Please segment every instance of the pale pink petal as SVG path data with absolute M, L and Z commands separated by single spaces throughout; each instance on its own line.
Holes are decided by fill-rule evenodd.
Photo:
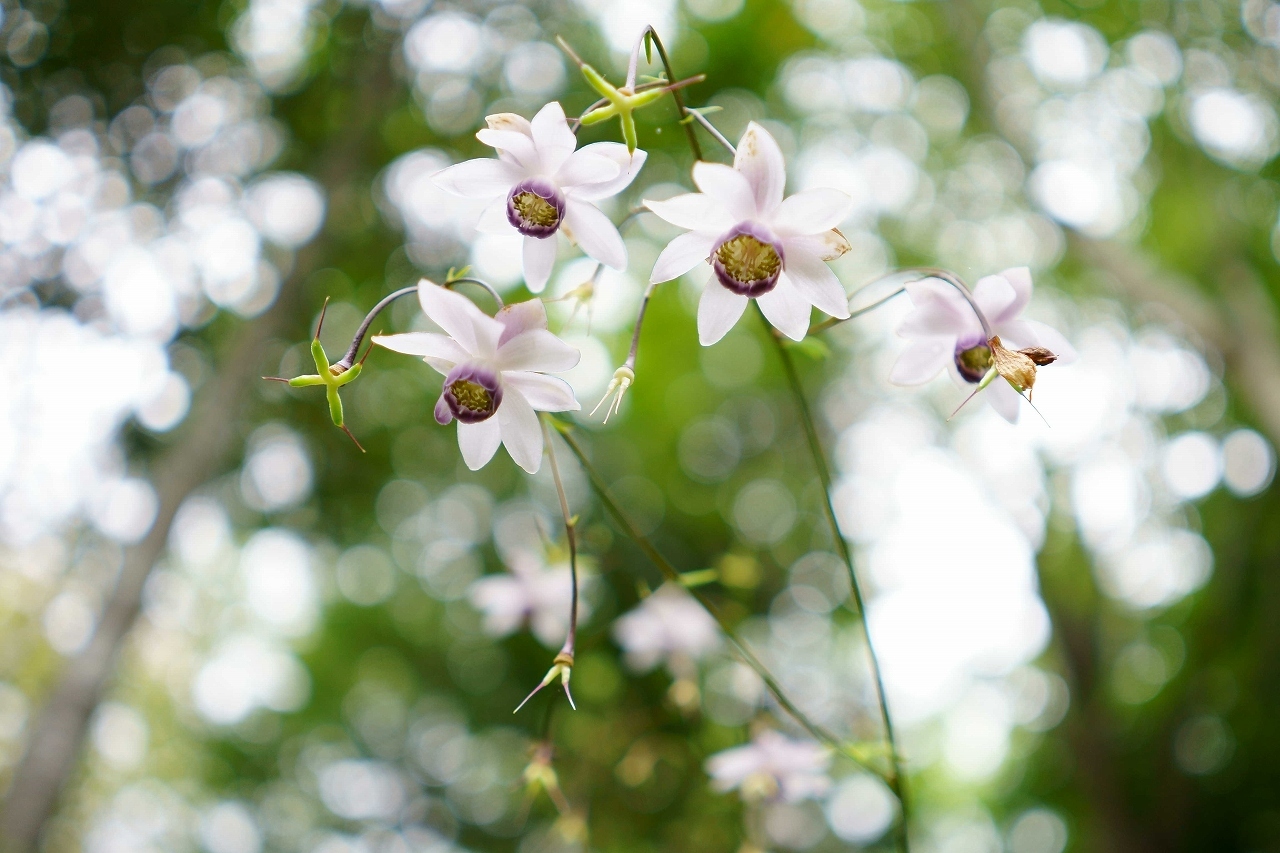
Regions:
M 512 163 L 522 171 L 524 176 L 543 173 L 540 157 L 532 139 L 528 136 L 518 132 L 487 129 L 482 129 L 476 133 L 477 140 L 492 147 L 500 153 L 508 155 Z
M 982 336 L 982 327 L 971 306 L 952 286 L 938 279 L 931 278 L 906 284 L 905 289 L 915 309 L 906 315 L 898 328 L 897 334 L 904 337 L 949 335 L 959 338 L 963 337 Z
M 662 201 L 645 200 L 643 204 L 651 211 L 664 220 L 678 227 L 719 236 L 734 226 L 738 221 L 724 206 L 711 197 L 701 193 L 682 194 Z
M 472 472 L 478 470 L 490 461 L 501 442 L 502 434 L 496 416 L 480 422 L 469 424 L 459 422 L 457 426 L 459 446 L 465 463 Z M 505 405 L 505 401 L 500 409 Z
M 576 198 L 586 201 L 596 201 L 616 195 L 628 187 L 646 162 L 647 156 L 645 151 L 638 149 L 633 153 L 629 152 L 624 144 L 608 142 L 600 142 L 584 146 L 581 151 L 606 157 L 619 165 L 619 172 L 617 176 L 605 182 L 575 187 L 568 191 Z
M 719 341 L 735 324 L 747 306 L 748 297 L 733 293 L 725 288 L 713 278 L 705 285 L 699 304 L 697 319 L 700 343 L 704 346 L 709 346 Z
M 495 319 L 503 325 L 504 329 L 498 342 L 500 346 L 522 332 L 538 329 L 546 329 L 548 324 L 545 307 L 540 299 L 530 299 L 522 302 L 506 305 L 496 313 Z
M 503 400 L 494 419 L 500 423 L 502 442 L 515 462 L 529 473 L 536 473 L 540 466 L 543 450 L 543 437 L 536 413 L 519 391 L 514 388 L 505 388 Z
M 535 329 L 515 336 L 498 348 L 495 358 L 497 368 L 502 371 L 520 371 L 563 372 L 576 366 L 581 357 L 579 351 L 547 330 Z
M 1017 294 L 1010 282 L 1001 275 L 992 275 L 981 278 L 973 289 L 973 297 L 993 327 L 997 325 L 1014 319 L 1017 313 L 1014 307 L 1017 300 Z
M 516 113 L 500 113 L 486 116 L 486 123 L 489 129 L 497 131 L 513 131 L 532 138 L 532 129 L 531 124 L 528 120 Z
M 802 340 L 807 333 L 811 314 L 811 304 L 785 276 L 780 278 L 774 289 L 756 299 L 766 318 L 774 327 L 793 340 Z
M 1022 399 L 1018 392 L 1002 378 L 997 377 L 984 392 L 993 409 L 1002 417 L 1011 424 L 1017 424 Z
M 1025 322 L 1033 334 L 1033 345 L 1043 346 L 1058 356 L 1057 363 L 1066 365 L 1074 362 L 1078 356 L 1076 350 L 1061 333 L 1049 326 L 1038 321 L 1026 320 Z
M 706 233 L 688 232 L 673 239 L 664 249 L 657 259 L 652 271 L 650 281 L 654 283 L 659 283 L 675 279 L 694 268 L 700 263 L 707 261 L 716 238 Z
M 901 353 L 890 372 L 889 381 L 896 385 L 912 386 L 927 383 L 935 377 L 950 363 L 954 361 L 955 341 L 951 338 L 926 338 L 916 340 Z
M 1015 299 L 1006 310 L 1011 317 L 1021 313 L 1026 308 L 1030 301 L 1033 289 L 1033 285 L 1029 267 L 1023 266 L 1004 270 L 999 275 L 1009 283 L 1015 294 Z
M 558 102 L 552 101 L 541 108 L 531 121 L 532 138 L 539 155 L 543 169 L 548 174 L 556 173 L 576 148 L 577 140 L 575 135 L 568 125 L 563 109 Z
M 771 224 L 780 236 L 817 235 L 835 228 L 847 217 L 853 206 L 853 200 L 845 193 L 834 189 L 814 189 L 795 194 L 784 199 L 772 215 Z
M 591 203 L 569 197 L 566 201 L 565 226 L 574 240 L 587 255 L 605 265 L 618 270 L 625 270 L 627 263 L 627 250 L 619 232 L 607 216 Z
M 556 185 L 566 192 L 580 185 L 596 185 L 616 179 L 621 170 L 618 163 L 611 159 L 591 152 L 584 149 L 571 154 L 558 169 L 553 178 Z
M 517 389 L 535 410 L 554 412 L 580 410 L 580 405 L 568 383 L 561 379 L 541 373 L 526 371 L 503 371 L 502 378 L 504 389 L 509 387 Z
M 554 266 L 557 254 L 557 236 L 553 234 L 545 238 L 525 236 L 523 240 L 523 270 L 527 288 L 533 293 L 541 293 L 545 287 Z
M 513 186 L 523 178 L 522 171 L 516 166 L 498 159 L 483 158 L 465 161 L 436 172 L 433 179 L 437 186 L 455 195 L 470 198 L 482 199 L 505 196 Z
M 455 364 L 468 360 L 470 356 L 453 338 L 446 335 L 422 332 L 413 332 L 393 335 L 376 335 L 371 339 L 374 344 L 399 353 L 440 360 L 448 361 Z
M 785 255 L 784 274 L 804 297 L 808 301 L 824 313 L 842 319 L 850 316 L 847 296 L 837 277 L 818 256 L 813 254 L 803 245 L 785 241 L 784 246 Z
M 513 235 L 518 233 L 507 217 L 507 196 L 504 194 L 496 199 L 484 209 L 475 225 L 476 230 L 481 233 L 507 235 Z
M 731 167 L 723 164 L 700 161 L 694 164 L 692 174 L 695 184 L 702 193 L 718 201 L 738 221 L 755 219 L 759 215 L 752 187 L 742 173 Z
M 501 324 L 484 314 L 477 306 L 464 296 L 437 285 L 426 279 L 421 279 L 418 286 L 419 301 L 427 316 L 453 338 L 472 356 L 487 357 L 493 353 L 502 330 Z
M 786 245 L 797 245 L 824 261 L 831 261 L 840 258 L 851 249 L 849 242 L 839 230 L 833 228 L 818 234 L 790 236 L 786 238 Z
M 737 147 L 734 164 L 734 168 L 743 173 L 752 187 L 759 215 L 769 217 L 782 200 L 786 180 L 784 159 L 776 141 L 769 132 L 756 122 L 750 122 Z

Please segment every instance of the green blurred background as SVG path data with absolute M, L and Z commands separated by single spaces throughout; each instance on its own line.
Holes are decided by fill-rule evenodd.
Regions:
M 764 728 L 799 731 L 729 652 L 682 649 L 698 620 L 680 612 L 648 659 L 616 620 L 646 602 L 662 576 L 604 512 L 560 443 L 588 577 L 571 711 L 548 691 L 512 717 L 560 644 L 562 534 L 549 470 L 529 478 L 504 453 L 474 474 L 431 414 L 440 380 L 416 360 L 378 350 L 344 398 L 363 455 L 329 421 L 319 395 L 259 380 L 305 372 L 308 339 L 326 297 L 325 347 L 339 353 L 366 310 L 392 290 L 467 263 L 515 300 L 524 295 L 513 245 L 472 231 L 475 209 L 430 184 L 435 170 L 489 152 L 472 137 L 488 112 L 532 112 L 553 98 L 574 116 L 595 98 L 553 43 L 557 34 L 617 82 L 643 25 L 659 29 L 678 75 L 706 74 L 687 94 L 733 140 L 752 119 L 765 122 L 787 153 L 790 189 L 835 185 L 857 202 L 843 229 L 854 250 L 833 265 L 850 293 L 902 265 L 944 265 L 968 279 L 1028 264 L 1038 284 L 1030 314 L 1063 329 L 1082 355 L 1076 365 L 1043 369 L 1033 412 L 1013 428 L 980 404 L 946 420 L 964 394 L 943 379 L 921 390 L 888 386 L 904 303 L 842 325 L 796 356 L 836 473 L 836 508 L 855 553 L 910 775 L 913 849 L 941 853 L 1101 851 L 1280 851 L 1280 552 L 1272 477 L 1280 428 L 1280 342 L 1275 315 L 1280 5 L 1266 0 L 1035 2 L 839 0 L 554 0 L 521 4 L 417 0 L 4 0 L 0 36 L 4 115 L 0 135 L 0 341 L 7 372 L 0 419 L 0 785 L 7 786 L 3 841 L 13 850 L 377 853 L 384 851 L 685 851 L 890 849 L 896 803 L 875 779 L 837 759 L 830 794 L 800 803 L 748 803 L 712 789 L 703 762 Z M 717 570 L 706 591 L 812 718 L 872 749 L 881 734 L 860 631 L 821 510 L 822 496 L 774 347 L 750 315 L 716 348 L 698 348 L 693 318 L 700 278 L 659 287 L 644 330 L 635 387 L 608 425 L 578 412 L 578 435 L 620 504 L 680 571 Z M 585 354 L 569 378 L 589 411 L 624 355 L 648 268 L 674 230 L 644 216 L 626 228 L 631 269 L 603 275 L 589 304 L 551 303 L 552 326 Z M 610 214 L 690 186 L 691 157 L 669 101 L 639 116 L 648 165 Z M 525 570 L 536 623 L 502 635 L 477 607 L 475 581 Z M 536 740 L 549 738 L 569 810 L 526 792 L 521 775 Z M 590 278 L 594 266 L 566 244 L 546 298 L 564 296 Z M 417 305 L 403 299 L 380 320 L 388 332 L 418 328 Z M 612 123 L 583 130 L 584 142 L 616 138 Z

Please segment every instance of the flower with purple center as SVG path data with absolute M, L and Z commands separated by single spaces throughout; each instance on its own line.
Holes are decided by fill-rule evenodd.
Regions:
M 466 161 L 440 171 L 435 178 L 437 184 L 455 195 L 489 201 L 476 227 L 483 232 L 523 235 L 523 272 L 530 292 L 542 292 L 549 278 L 557 255 L 556 234 L 562 231 L 589 256 L 607 266 L 621 270 L 627 266 L 627 251 L 618 230 L 595 203 L 619 193 L 629 185 L 645 162 L 646 153 L 640 149 L 631 154 L 623 144 L 606 142 L 593 143 L 576 151 L 577 140 L 559 103 L 553 101 L 542 108 L 531 121 L 510 112 L 487 116 L 488 127 L 475 134 L 480 141 L 497 149 L 498 159 L 484 158 Z
M 739 143 L 733 166 L 704 162 L 694 164 L 693 179 L 700 191 L 660 201 L 643 202 L 653 214 L 689 232 L 676 237 L 657 258 L 650 281 L 663 282 L 679 277 L 706 260 L 714 271 L 703 292 L 698 309 L 699 339 L 704 346 L 716 343 L 733 327 L 753 297 L 771 324 L 793 340 L 802 340 L 809 327 L 811 306 L 840 319 L 850 316 L 846 292 L 825 262 L 836 259 L 849 250 L 849 244 L 836 228 L 850 212 L 853 200 L 836 189 L 811 189 L 784 198 L 785 164 L 777 142 L 761 125 L 751 122 Z
M 531 474 L 539 469 L 543 451 L 543 434 L 535 411 L 572 411 L 580 408 L 568 383 L 546 373 L 567 371 L 578 364 L 580 352 L 548 331 L 545 309 L 540 299 L 505 306 L 495 317 L 488 317 L 466 298 L 424 279 L 418 285 L 419 300 L 426 315 L 445 333 L 416 332 L 374 337 L 373 342 L 394 351 L 418 356 L 446 377 L 433 414 L 441 425 L 457 419 L 459 444 L 464 460 L 471 470 L 478 470 L 492 458 L 499 444 L 505 445 L 513 460 Z
M 720 791 L 738 790 L 743 799 L 794 802 L 819 797 L 829 789 L 831 781 L 827 773 L 831 760 L 830 752 L 818 743 L 807 740 L 794 740 L 776 731 L 765 729 L 756 733 L 751 743 L 716 753 L 707 760 L 706 769 L 713 781 L 713 787 Z
M 979 385 L 994 365 L 994 357 L 981 324 L 972 307 L 952 285 L 933 277 L 906 284 L 906 291 L 914 307 L 898 327 L 897 334 L 909 342 L 890 372 L 890 382 L 901 385 L 926 384 L 945 368 L 960 387 Z M 1010 350 L 1026 347 L 1044 347 L 1057 357 L 1057 363 L 1070 363 L 1077 355 L 1063 335 L 1045 324 L 1020 317 L 1030 300 L 1033 289 L 1030 271 L 1024 266 L 981 278 L 973 289 L 974 300 L 987 318 L 993 334 Z M 1021 395 L 1006 381 L 992 381 L 984 394 L 996 411 L 1012 424 L 1018 419 Z

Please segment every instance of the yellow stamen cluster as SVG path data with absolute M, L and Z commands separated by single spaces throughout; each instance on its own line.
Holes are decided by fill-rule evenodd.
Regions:
M 517 212 L 525 222 L 542 227 L 548 227 L 556 224 L 559 219 L 559 214 L 555 206 L 545 199 L 533 192 L 525 191 L 515 196 L 513 203 Z
M 484 412 L 490 410 L 492 403 L 492 397 L 488 389 L 474 382 L 468 380 L 460 379 L 450 384 L 450 390 L 459 405 L 468 410 L 476 412 Z
M 778 272 L 781 266 L 781 259 L 773 246 L 763 242 L 748 234 L 740 234 L 722 244 L 715 254 L 728 274 L 735 280 L 744 284 L 769 278 Z

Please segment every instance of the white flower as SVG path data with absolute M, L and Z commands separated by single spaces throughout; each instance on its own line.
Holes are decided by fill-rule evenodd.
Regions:
M 557 254 L 555 234 L 561 230 L 588 255 L 603 264 L 621 270 L 627 266 L 627 251 L 617 228 L 593 203 L 617 194 L 629 185 L 646 160 L 646 153 L 640 149 L 631 155 L 624 144 L 604 142 L 594 143 L 576 151 L 577 140 L 559 103 L 553 101 L 542 108 L 530 122 L 517 114 L 505 113 L 487 116 L 488 127 L 476 133 L 478 140 L 497 149 L 498 159 L 473 159 L 440 171 L 435 180 L 440 187 L 462 197 L 491 200 L 476 228 L 487 233 L 523 234 L 523 268 L 528 290 L 541 293 L 549 279 Z
M 472 604 L 485 615 L 484 630 L 490 635 L 500 637 L 510 635 L 527 621 L 533 633 L 541 643 L 549 648 L 558 647 L 566 638 L 571 602 L 571 571 L 567 562 L 549 566 L 539 555 L 526 551 L 510 553 L 505 561 L 510 573 L 489 575 L 474 582 L 469 589 L 469 598 Z M 585 621 L 590 612 L 586 602 L 580 599 L 580 624 Z
M 788 337 L 801 341 L 808 329 L 811 305 L 839 319 L 850 316 L 845 290 L 825 263 L 847 252 L 850 245 L 835 228 L 850 212 L 853 200 L 836 189 L 807 190 L 784 199 L 785 163 L 775 139 L 762 127 L 752 121 L 739 143 L 733 166 L 703 162 L 695 163 L 692 179 L 702 192 L 677 196 L 664 201 L 644 201 L 645 206 L 667 222 L 690 231 L 674 239 L 657 258 L 650 281 L 661 282 L 676 278 L 708 260 L 714 271 L 703 292 L 698 309 L 699 339 L 704 346 L 719 341 L 742 315 L 750 298 L 756 298 L 767 319 Z
M 953 286 L 935 277 L 906 284 L 906 290 L 914 308 L 902 321 L 896 333 L 910 341 L 890 372 L 890 382 L 901 385 L 918 385 L 930 381 L 945 367 L 960 387 L 978 385 L 992 366 L 992 354 L 980 322 L 972 307 Z M 1069 363 L 1077 357 L 1075 351 L 1062 335 L 1047 325 L 1019 317 L 1030 301 L 1033 288 L 1030 272 L 1026 267 L 1018 267 L 980 279 L 973 291 L 974 299 L 986 317 L 993 333 L 1006 348 L 1043 347 L 1055 354 L 1059 363 Z M 1013 424 L 1018 419 L 1020 395 L 1008 382 L 996 378 L 986 390 L 985 396 L 1000 415 Z
M 436 420 L 443 425 L 457 418 L 459 447 L 470 470 L 478 470 L 492 458 L 500 443 L 505 445 L 513 460 L 530 474 L 539 470 L 543 449 L 543 435 L 535 411 L 572 411 L 580 408 L 568 383 L 545 373 L 567 371 L 578 363 L 581 353 L 548 331 L 544 304 L 538 299 L 503 307 L 494 318 L 488 317 L 466 298 L 424 279 L 418 285 L 419 300 L 426 315 L 444 330 L 445 334 L 418 332 L 374 337 L 373 342 L 394 351 L 418 356 L 447 378 L 435 409 Z
M 645 599 L 633 610 L 616 620 L 613 630 L 614 637 L 626 653 L 628 664 L 637 671 L 649 671 L 662 662 L 666 662 L 669 668 L 687 666 L 688 661 L 697 661 L 718 648 L 722 641 L 719 627 L 711 616 L 681 587 L 667 583 Z
M 743 799 L 763 799 L 793 802 L 821 796 L 832 784 L 826 772 L 832 758 L 826 748 L 813 741 L 791 739 L 773 730 L 762 730 L 753 737 L 752 743 L 720 752 L 710 757 L 706 763 L 706 770 L 713 780 L 713 787 L 720 791 L 739 789 Z

